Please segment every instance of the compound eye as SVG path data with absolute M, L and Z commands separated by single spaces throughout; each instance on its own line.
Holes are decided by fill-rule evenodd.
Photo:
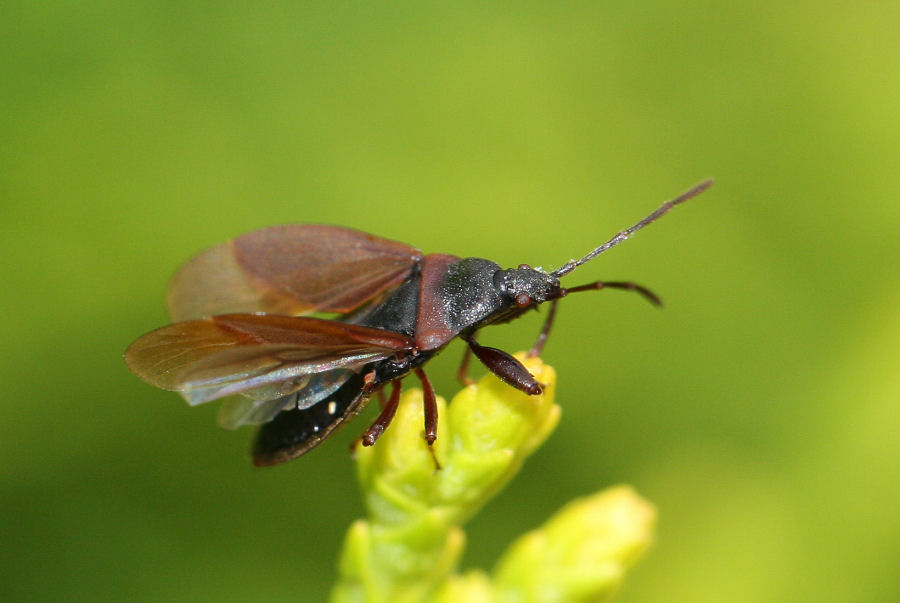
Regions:
M 531 299 L 527 294 L 521 293 L 516 296 L 515 301 L 518 306 L 523 307 L 528 305 L 531 303 Z
M 531 269 L 531 266 L 523 263 L 518 266 L 518 269 L 526 270 L 527 269 Z

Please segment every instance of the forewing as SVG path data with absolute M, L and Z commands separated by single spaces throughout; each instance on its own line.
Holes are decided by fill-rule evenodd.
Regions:
M 319 311 L 346 313 L 402 282 L 412 273 L 423 257 L 419 249 L 348 228 L 320 225 L 283 225 L 254 231 L 200 253 L 178 271 L 169 286 L 167 302 L 172 319 L 178 321 L 234 312 L 265 312 L 296 315 Z
M 310 376 L 340 369 L 356 371 L 365 365 L 412 347 L 412 341 L 404 335 L 372 328 L 313 318 L 274 315 L 232 314 L 172 324 L 144 335 L 131 345 L 125 355 L 126 363 L 135 374 L 152 385 L 180 393 L 192 405 L 236 394 L 244 394 L 257 399 L 272 398 L 302 389 Z
M 320 374 L 310 375 L 298 380 L 297 390 L 285 395 L 285 384 L 275 384 L 271 387 L 254 390 L 227 399 L 218 410 L 218 421 L 221 426 L 228 429 L 235 429 L 243 425 L 256 425 L 271 421 L 280 411 L 308 408 L 331 395 L 347 381 L 354 373 L 347 369 L 336 369 Z

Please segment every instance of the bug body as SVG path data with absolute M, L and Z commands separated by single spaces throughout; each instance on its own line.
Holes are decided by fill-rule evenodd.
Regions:
M 483 326 L 510 321 L 543 302 L 552 302 L 551 310 L 533 353 L 539 353 L 551 325 L 557 300 L 570 292 L 606 288 L 633 289 L 658 302 L 651 292 L 632 283 L 597 282 L 566 290 L 558 279 L 709 186 L 708 181 L 677 198 L 581 259 L 548 273 L 524 265 L 508 270 L 489 260 L 440 254 L 425 255 L 409 246 L 345 228 L 316 225 L 279 226 L 255 231 L 206 251 L 189 261 L 174 277 L 166 300 L 175 323 L 142 336 L 126 350 L 125 360 L 132 372 L 153 385 L 178 392 L 193 405 L 233 395 L 219 413 L 222 425 L 262 424 L 252 451 L 256 465 L 275 464 L 298 457 L 328 437 L 342 422 L 358 413 L 372 394 L 392 382 L 392 392 L 379 417 L 362 436 L 363 445 L 372 445 L 389 424 L 399 400 L 400 380 L 413 371 L 422 382 L 425 395 L 425 439 L 430 445 L 436 437 L 437 414 L 434 390 L 421 367 L 457 336 L 465 340 L 471 352 L 505 382 L 532 395 L 541 393 L 541 386 L 520 362 L 503 351 L 480 345 L 474 337 Z M 340 316 L 335 320 L 307 317 L 310 312 L 334 312 Z

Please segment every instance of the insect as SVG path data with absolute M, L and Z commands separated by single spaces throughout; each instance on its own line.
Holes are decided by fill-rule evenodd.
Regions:
M 543 388 L 521 363 L 506 352 L 479 344 L 475 336 L 483 326 L 508 322 L 548 301 L 551 306 L 531 354 L 540 354 L 552 325 L 559 299 L 570 293 L 613 288 L 635 291 L 657 305 L 660 301 L 652 292 L 634 283 L 598 281 L 565 289 L 559 279 L 664 215 L 673 207 L 701 193 L 713 184 L 710 179 L 685 192 L 578 260 L 572 260 L 550 273 L 524 265 L 508 270 L 489 260 L 423 253 L 413 247 L 346 228 L 320 225 L 285 225 L 253 231 L 200 253 L 178 270 L 168 289 L 167 304 L 174 323 L 143 335 L 128 348 L 124 358 L 130 370 L 151 385 L 180 393 L 192 406 L 229 396 L 218 417 L 224 427 L 261 424 L 252 452 L 255 465 L 272 465 L 299 457 L 326 439 L 341 423 L 360 412 L 369 398 L 391 383 L 391 392 L 378 417 L 362 435 L 362 445 L 373 445 L 392 420 L 399 401 L 402 378 L 413 372 L 422 383 L 424 393 L 425 439 L 430 446 L 437 438 L 437 408 L 434 390 L 422 367 L 454 338 L 461 337 L 468 345 L 459 374 L 463 379 L 471 353 L 493 373 L 513 387 L 536 396 Z M 336 320 L 305 316 L 314 312 L 339 314 Z

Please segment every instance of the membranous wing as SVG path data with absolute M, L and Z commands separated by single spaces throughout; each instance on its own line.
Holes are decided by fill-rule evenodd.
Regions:
M 279 412 L 297 409 L 306 409 L 323 400 L 335 392 L 355 373 L 351 369 L 334 369 L 324 373 L 309 375 L 304 378 L 293 380 L 290 387 L 286 387 L 282 384 L 276 384 L 269 388 L 262 388 L 248 392 L 243 395 L 227 398 L 219 409 L 218 421 L 221 426 L 227 429 L 235 429 L 244 425 L 258 425 L 272 420 Z
M 423 256 L 418 249 L 351 229 L 321 225 L 282 225 L 254 231 L 200 253 L 185 264 L 172 279 L 167 293 L 167 304 L 173 320 L 181 321 L 222 314 L 262 312 L 291 315 L 325 312 L 347 313 L 404 281 L 415 271 Z
M 404 335 L 372 328 L 315 318 L 257 314 L 231 314 L 172 324 L 144 335 L 129 347 L 125 355 L 126 364 L 139 377 L 154 386 L 179 393 L 192 405 L 240 393 L 253 400 L 270 400 L 301 391 L 324 397 L 336 389 L 327 383 L 329 378 L 339 381 L 338 387 L 365 365 L 387 358 L 399 351 L 412 349 L 413 342 Z M 318 375 L 330 377 L 317 381 L 310 378 Z M 312 406 L 317 400 L 311 398 L 303 403 Z

